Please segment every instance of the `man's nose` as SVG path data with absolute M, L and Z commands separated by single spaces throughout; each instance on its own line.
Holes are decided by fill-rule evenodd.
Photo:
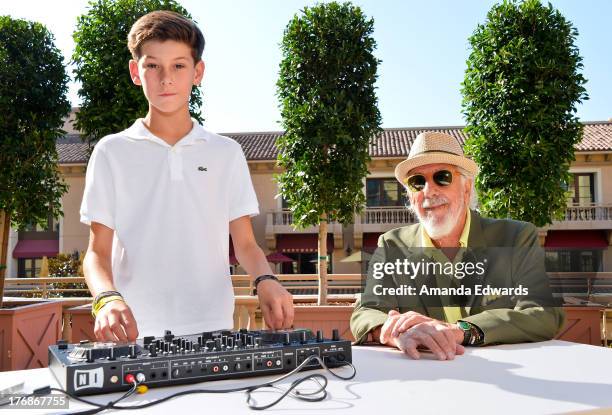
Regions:
M 437 187 L 433 182 L 432 180 L 426 180 L 424 188 L 422 190 L 423 196 L 428 197 L 426 196 L 431 196 L 435 193 L 437 189 L 435 188 Z

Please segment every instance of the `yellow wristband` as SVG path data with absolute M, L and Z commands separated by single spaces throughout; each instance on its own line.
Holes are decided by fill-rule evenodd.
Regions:
M 118 295 L 114 295 L 112 296 L 104 297 L 99 300 L 99 301 L 92 305 L 92 314 L 94 318 L 96 317 L 100 309 L 107 304 L 113 301 L 120 300 L 120 301 L 124 301 L 123 297 Z

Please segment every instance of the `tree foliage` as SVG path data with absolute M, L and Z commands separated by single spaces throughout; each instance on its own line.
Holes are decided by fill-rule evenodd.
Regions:
M 368 143 L 380 130 L 380 118 L 375 90 L 379 60 L 374 55 L 376 43 L 373 37 L 373 19 L 367 19 L 360 8 L 347 3 L 340 4 L 333 2 L 304 8 L 303 12 L 294 16 L 286 27 L 281 45 L 282 57 L 277 88 L 285 134 L 277 141 L 279 152 L 278 162 L 285 170 L 277 178 L 281 192 L 293 213 L 294 224 L 300 227 L 319 224 L 322 217 L 344 223 L 352 223 L 354 211 L 360 211 L 366 200 L 362 190 L 369 160 Z
M 536 0 L 527 0 L 522 2 L 506 1 L 493 7 L 488 13 L 485 23 L 478 26 L 469 40 L 471 48 L 463 85 L 463 110 L 466 117 L 468 139 L 465 149 L 481 167 L 476 183 L 483 212 L 494 217 L 508 217 L 531 222 L 539 226 L 551 223 L 551 219 L 562 215 L 566 206 L 565 186 L 569 179 L 568 168 L 574 157 L 574 147 L 582 138 L 582 126 L 576 115 L 576 105 L 588 98 L 584 86 L 586 81 L 580 72 L 583 65 L 575 42 L 578 32 L 566 18 L 549 4 L 545 6 Z
M 76 128 L 81 131 L 88 142 L 95 142 L 104 136 L 123 130 L 133 123 L 134 119 L 144 116 L 148 110 L 148 103 L 140 87 L 134 85 L 129 75 L 128 62 L 132 57 L 127 47 L 127 37 L 133 23 L 143 15 L 156 10 L 171 10 L 191 18 L 187 11 L 174 0 L 98 0 L 89 2 L 90 10 L 78 18 L 77 27 L 73 35 L 75 46 L 73 57 L 75 80 L 82 82 L 78 93 L 82 101 L 81 109 L 76 115 Z M 200 90 L 194 85 L 190 99 L 190 111 L 193 118 L 202 121 L 200 110 L 202 99 Z
M 42 24 L 0 15 L 0 115 L 0 191 L 0 210 L 4 211 L 14 227 L 22 228 L 31 223 L 46 224 L 50 210 L 57 219 L 61 214 L 60 197 L 68 190 L 61 178 L 57 165 L 56 139 L 63 135 L 63 119 L 71 109 L 66 97 L 68 80 L 61 52 L 55 47 L 53 36 Z

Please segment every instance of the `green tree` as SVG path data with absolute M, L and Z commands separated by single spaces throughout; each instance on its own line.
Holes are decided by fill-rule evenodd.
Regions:
M 372 36 L 374 20 L 366 18 L 360 8 L 347 3 L 332 2 L 305 8 L 291 19 L 285 30 L 281 45 L 282 57 L 277 88 L 285 134 L 276 142 L 279 150 L 278 162 L 285 171 L 277 176 L 280 191 L 286 200 L 293 215 L 293 223 L 300 228 L 319 224 L 319 304 L 326 304 L 327 282 L 327 223 L 336 220 L 343 224 L 352 223 L 354 213 L 362 210 L 365 200 L 362 188 L 369 161 L 368 145 L 373 137 L 380 132 L 380 118 L 375 90 L 379 60 L 373 54 L 377 44 Z
M 465 149 L 481 167 L 476 183 L 483 212 L 494 217 L 508 217 L 531 222 L 538 226 L 542 226 L 563 215 L 566 205 L 565 186 L 569 179 L 568 167 L 574 159 L 574 146 L 582 138 L 582 125 L 575 114 L 577 104 L 588 98 L 584 85 L 586 81 L 580 72 L 583 65 L 575 42 L 578 32 L 566 18 L 549 4 L 545 7 L 538 0 L 527 0 L 522 2 L 506 1 L 491 8 L 484 24 L 478 26 L 469 40 L 471 48 L 463 85 L 463 109 L 467 123 L 466 131 L 469 137 Z
M 132 57 L 127 47 L 127 37 L 133 23 L 143 15 L 156 10 L 171 10 L 191 18 L 185 9 L 174 0 L 98 0 L 89 2 L 90 10 L 78 18 L 77 27 L 73 35 L 75 46 L 73 57 L 75 80 L 82 82 L 78 93 L 83 102 L 76 116 L 75 127 L 82 132 L 84 140 L 94 143 L 104 136 L 126 129 L 136 118 L 144 116 L 148 110 L 148 103 L 140 87 L 134 85 L 129 75 L 128 62 Z M 190 108 L 191 116 L 201 122 L 200 108 L 202 104 L 201 91 L 194 85 L 190 99 Z
M 55 47 L 53 35 L 40 23 L 0 16 L 0 115 L 0 203 L 0 307 L 2 302 L 8 245 L 8 236 L 10 224 L 21 229 L 32 223 L 46 224 L 50 209 L 56 218 L 61 215 L 60 197 L 68 190 L 57 168 L 58 160 L 55 143 L 65 133 L 62 129 L 63 119 L 70 111 L 70 105 L 66 98 L 68 80 L 61 52 Z

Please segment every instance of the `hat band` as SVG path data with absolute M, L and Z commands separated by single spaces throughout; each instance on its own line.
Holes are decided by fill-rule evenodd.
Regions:
M 433 153 L 431 152 L 440 153 L 444 153 L 461 157 L 466 157 L 462 154 L 453 152 L 442 150 L 426 150 L 413 155 L 416 156 L 426 153 Z

